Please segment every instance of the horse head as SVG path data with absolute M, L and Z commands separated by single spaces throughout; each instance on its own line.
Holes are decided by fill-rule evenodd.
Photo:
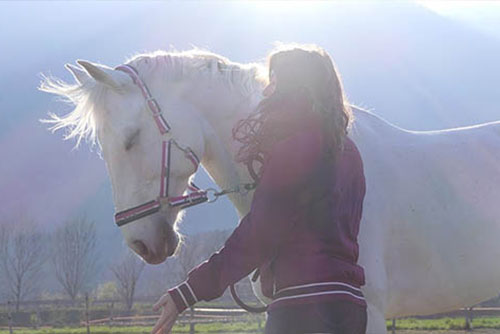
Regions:
M 39 89 L 67 98 L 76 107 L 73 111 L 61 117 L 54 115 L 47 122 L 53 123 L 52 129 L 69 128 L 67 138 L 88 139 L 99 146 L 110 176 L 115 209 L 118 213 L 115 217 L 128 246 L 150 264 L 161 263 L 177 249 L 180 239 L 175 223 L 180 219 L 181 208 L 166 204 L 165 196 L 178 196 L 184 193 L 204 154 L 204 141 L 201 120 L 195 107 L 182 98 L 184 89 L 182 81 L 170 80 L 166 84 L 162 76 L 149 72 L 146 89 L 156 100 L 145 98 L 143 89 L 133 75 L 122 68 L 113 69 L 109 67 L 85 61 L 78 61 L 79 66 L 65 65 L 75 78 L 76 84 L 69 84 L 50 78 L 45 78 Z M 138 77 L 142 76 L 140 66 L 136 69 L 130 65 Z M 165 122 L 162 128 L 158 121 Z

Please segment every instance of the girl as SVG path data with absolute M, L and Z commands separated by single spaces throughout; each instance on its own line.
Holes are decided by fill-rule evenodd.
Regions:
M 233 130 L 233 138 L 243 143 L 237 155 L 237 161 L 244 163 L 257 184 L 249 213 L 242 219 L 221 250 L 190 272 L 185 282 L 169 290 L 154 306 L 155 311 L 162 308 L 162 315 L 153 330 L 153 334 L 170 331 L 179 313 L 201 300 L 208 301 L 221 296 L 228 286 L 237 282 L 258 268 L 263 294 L 273 300 L 268 309 L 266 334 L 321 333 L 361 334 L 366 332 L 366 303 L 360 288 L 364 283 L 364 271 L 358 264 L 358 245 L 357 240 L 365 190 L 365 182 L 361 157 L 355 145 L 346 135 L 352 116 L 339 76 L 329 55 L 320 47 L 289 45 L 275 50 L 269 57 L 270 82 L 263 92 L 265 98 L 248 118 L 238 122 Z

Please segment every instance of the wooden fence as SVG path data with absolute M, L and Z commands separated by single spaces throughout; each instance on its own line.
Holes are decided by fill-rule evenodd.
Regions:
M 178 317 L 177 324 L 188 324 L 190 328 L 190 333 L 195 333 L 197 324 L 216 323 L 230 323 L 238 321 L 245 321 L 252 320 L 257 322 L 259 332 L 263 331 L 264 317 L 263 315 L 249 315 L 246 311 L 239 309 L 213 308 L 192 308 L 194 309 L 187 310 Z M 159 317 L 158 315 L 147 315 L 143 316 L 125 316 L 111 317 L 89 320 L 88 322 L 82 321 L 80 326 L 85 326 L 87 327 L 105 325 L 112 327 L 113 326 L 148 326 L 153 327 Z
M 195 333 L 197 324 L 214 323 L 225 323 L 250 321 L 258 323 L 259 332 L 263 329 L 264 315 L 252 315 L 241 309 L 235 308 L 206 308 L 198 307 L 183 312 L 178 319 L 178 323 L 183 324 L 188 324 L 190 329 L 190 333 Z M 136 316 L 130 316 L 114 315 L 114 305 L 118 301 L 92 301 L 92 305 L 107 303 L 109 306 L 109 316 L 104 318 L 90 319 L 90 312 L 91 304 L 87 295 L 79 305 L 85 319 L 79 324 L 87 328 L 87 334 L 92 334 L 92 326 L 153 326 L 160 316 L 155 314 Z M 434 319 L 448 317 L 463 317 L 466 321 L 465 329 L 472 330 L 472 319 L 476 317 L 489 316 L 500 317 L 500 307 L 478 307 L 476 308 L 465 308 L 451 312 L 415 318 Z M 12 305 L 5 304 L 8 308 L 8 328 L 11 334 L 15 334 L 16 329 L 13 325 L 12 316 Z M 55 302 L 44 302 L 42 303 L 58 306 L 68 301 L 57 301 Z M 392 319 L 392 333 L 394 333 L 398 319 Z M 40 303 L 36 302 L 31 302 L 37 309 L 40 307 Z M 152 302 L 148 298 L 143 302 Z
M 154 314 L 130 316 L 115 315 L 116 310 L 114 305 L 118 304 L 121 302 L 109 300 L 96 302 L 95 300 L 91 302 L 88 295 L 85 295 L 83 299 L 76 302 L 77 308 L 79 308 L 82 315 L 83 321 L 80 322 L 80 326 L 85 327 L 87 334 L 91 334 L 93 326 L 149 326 L 152 328 L 160 316 Z M 259 332 L 263 330 L 264 315 L 253 315 L 239 308 L 217 308 L 213 307 L 207 308 L 199 307 L 186 310 L 179 317 L 177 323 L 189 325 L 190 333 L 195 333 L 197 324 L 214 323 L 230 323 L 240 321 L 251 321 L 257 323 Z M 42 324 L 32 325 L 18 323 L 16 326 L 13 322 L 13 306 L 10 302 L 0 306 L 6 306 L 8 311 L 8 326 L 0 329 L 8 329 L 11 334 L 15 334 L 17 329 L 36 328 Z M 55 307 L 58 308 L 71 302 L 64 300 L 58 300 L 56 301 L 48 301 L 38 302 L 38 301 L 23 303 L 23 307 L 28 309 L 33 308 L 37 313 L 42 305 Z M 103 318 L 91 319 L 91 307 L 99 304 L 101 305 L 106 304 L 109 316 Z M 147 299 L 141 301 L 151 303 L 152 300 Z M 70 304 L 75 305 L 75 301 Z

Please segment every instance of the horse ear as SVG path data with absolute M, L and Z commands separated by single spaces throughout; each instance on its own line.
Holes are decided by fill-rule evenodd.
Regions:
M 73 65 L 68 63 L 69 64 L 65 64 L 65 68 L 69 71 L 70 71 L 74 78 L 78 84 L 83 85 L 91 79 L 91 78 L 88 73 L 79 67 Z
M 95 80 L 109 86 L 114 89 L 120 90 L 123 85 L 127 84 L 132 83 L 131 78 L 126 74 L 120 71 L 114 70 L 106 66 L 101 65 L 92 63 L 84 60 L 77 60 L 77 63 L 84 68 L 87 73 Z

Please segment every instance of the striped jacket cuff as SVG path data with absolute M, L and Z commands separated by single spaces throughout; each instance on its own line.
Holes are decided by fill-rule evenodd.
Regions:
M 176 306 L 179 313 L 183 312 L 184 310 L 198 302 L 197 298 L 188 282 L 186 281 L 175 287 L 169 290 L 168 291 L 174 302 Z

